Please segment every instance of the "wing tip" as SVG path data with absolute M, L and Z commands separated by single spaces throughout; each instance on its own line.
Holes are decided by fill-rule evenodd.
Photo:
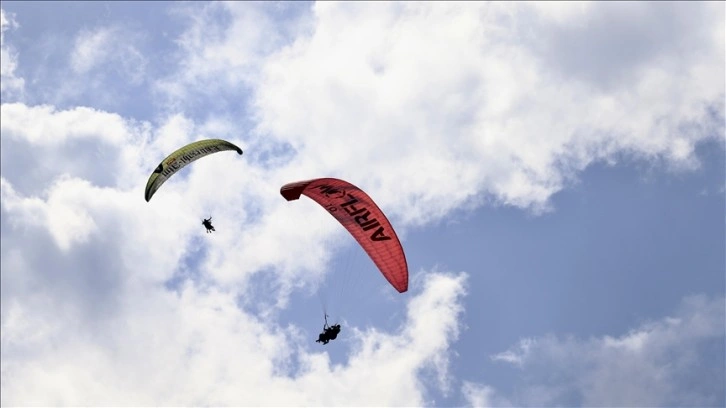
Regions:
M 294 182 L 283 185 L 280 189 L 280 193 L 287 201 L 291 201 L 299 199 L 305 189 L 310 183 L 313 180 L 306 180 L 304 181 Z

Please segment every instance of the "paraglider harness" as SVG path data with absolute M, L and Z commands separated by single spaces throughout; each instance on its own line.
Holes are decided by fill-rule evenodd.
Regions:
M 338 334 L 340 331 L 340 324 L 335 324 L 329 327 L 327 320 L 327 314 L 325 314 L 325 322 L 324 326 L 323 331 L 319 336 L 318 340 L 315 341 L 323 344 L 327 344 L 331 340 L 336 339 Z
M 213 227 L 211 223 L 212 218 L 210 215 L 209 219 L 204 219 L 202 223 L 206 228 L 207 229 L 206 233 L 211 233 L 212 231 L 216 231 L 214 227 Z

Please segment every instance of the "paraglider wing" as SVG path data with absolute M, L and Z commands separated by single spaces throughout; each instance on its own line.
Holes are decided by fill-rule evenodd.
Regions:
M 211 154 L 223 151 L 232 150 L 236 151 L 240 155 L 244 154 L 242 150 L 232 143 L 219 139 L 208 139 L 194 142 L 187 145 L 175 151 L 165 158 L 157 167 L 151 175 L 148 180 L 145 191 L 145 198 L 148 203 L 152 197 L 165 181 L 182 168 L 194 161 Z
M 382 211 L 367 194 L 357 187 L 345 181 L 332 178 L 322 178 L 291 183 L 284 185 L 279 192 L 288 201 L 297 200 L 301 195 L 305 195 L 326 209 L 332 216 L 338 220 L 357 241 L 374 262 L 384 276 L 396 290 L 402 293 L 408 290 L 408 271 L 406 259 L 400 242 L 392 226 Z

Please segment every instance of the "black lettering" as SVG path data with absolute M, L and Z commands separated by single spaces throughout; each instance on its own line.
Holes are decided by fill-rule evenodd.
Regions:
M 341 203 L 341 207 L 345 207 L 353 204 L 358 202 L 358 199 L 357 199 L 353 196 L 349 194 L 346 195 L 352 199 L 342 204 Z
M 365 211 L 365 208 L 358 209 L 353 205 L 352 204 L 343 208 L 348 214 L 352 216 L 356 214 L 360 214 L 361 212 Z
M 381 241 L 390 240 L 391 238 L 387 236 L 384 235 L 384 228 L 380 227 L 371 235 L 371 239 L 374 241 Z
M 369 221 L 364 224 L 360 224 L 363 230 L 366 231 L 367 231 L 376 227 L 380 226 L 380 224 L 375 218 Z
M 370 217 L 370 211 L 367 211 L 365 208 L 361 208 L 353 213 L 348 213 L 352 216 L 359 214 L 365 211 L 365 214 L 359 216 L 355 216 L 354 219 L 358 225 L 362 225 L 369 222 L 368 217 L 369 215 Z
M 323 194 L 328 193 L 332 190 L 333 190 L 333 188 L 327 185 L 321 185 L 316 187 L 319 188 Z
M 163 176 L 168 178 L 168 177 L 176 171 L 177 171 L 179 167 L 178 166 L 176 162 L 174 162 L 174 163 L 168 166 L 162 173 Z
M 371 213 L 369 212 L 368 212 L 366 208 L 361 208 L 352 212 L 348 212 L 350 216 L 355 216 L 365 211 L 367 213 L 362 217 L 366 217 Z M 357 221 L 357 219 L 360 217 L 355 217 Z M 352 206 L 351 208 L 353 208 Z
M 344 190 L 332 186 L 326 185 L 321 185 L 314 187 L 319 189 L 321 194 L 322 194 L 329 198 L 335 198 L 333 199 L 343 198 L 345 194 Z

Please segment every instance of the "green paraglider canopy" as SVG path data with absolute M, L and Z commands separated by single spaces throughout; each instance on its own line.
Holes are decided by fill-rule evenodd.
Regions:
M 147 183 L 145 191 L 145 198 L 148 203 L 152 197 L 165 181 L 181 169 L 191 163 L 205 156 L 216 153 L 229 150 L 235 150 L 240 156 L 244 152 L 235 145 L 227 141 L 219 139 L 207 139 L 191 143 L 175 151 L 165 158 L 157 167 L 150 176 Z

